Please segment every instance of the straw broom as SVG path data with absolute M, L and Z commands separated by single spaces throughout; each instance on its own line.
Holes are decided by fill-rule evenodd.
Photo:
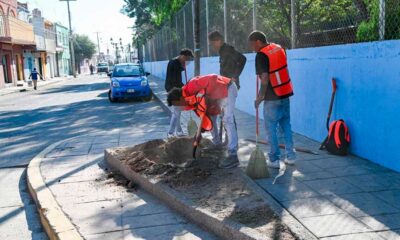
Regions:
M 192 117 L 192 113 L 190 110 L 190 118 L 187 124 L 187 130 L 188 134 L 190 137 L 194 137 L 196 135 L 198 127 L 196 122 L 195 122 Z M 186 68 L 186 62 L 184 67 L 185 75 L 185 81 L 187 85 L 188 81 L 188 80 Z
M 264 153 L 261 149 L 259 149 L 258 141 L 259 133 L 259 110 L 257 107 L 256 112 L 256 148 L 251 154 L 250 159 L 248 165 L 246 169 L 246 173 L 250 178 L 254 179 L 267 178 L 270 176 L 266 164 L 266 159 Z M 258 96 L 259 82 L 258 76 L 257 75 L 256 88 L 256 96 Z

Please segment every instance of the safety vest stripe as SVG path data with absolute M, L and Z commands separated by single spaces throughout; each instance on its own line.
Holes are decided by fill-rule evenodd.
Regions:
M 278 85 L 282 84 L 282 83 L 279 72 L 275 72 L 276 79 L 278 83 Z

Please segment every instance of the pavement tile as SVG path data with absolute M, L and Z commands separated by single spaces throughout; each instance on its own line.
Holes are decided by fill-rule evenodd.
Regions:
M 350 183 L 367 192 L 378 191 L 386 190 L 394 188 L 400 188 L 400 186 L 392 177 L 385 173 L 373 173 L 375 174 L 361 175 L 343 177 L 342 179 Z
M 387 190 L 389 191 L 384 191 L 376 192 L 372 193 L 373 195 L 382 200 L 385 202 L 386 202 L 397 208 L 399 207 L 400 199 L 400 190 Z
M 275 184 L 273 185 L 270 180 L 258 180 L 257 182 L 261 187 L 280 201 L 296 200 L 297 199 L 309 198 L 318 196 L 318 193 L 317 193 L 303 183 L 296 181 L 288 183 L 279 184 Z
M 353 194 L 331 195 L 326 197 L 336 205 L 347 212 L 356 217 L 361 217 L 371 215 L 385 214 L 396 213 L 400 212 L 400 210 L 395 208 L 369 193 L 357 193 Z
M 142 215 L 134 216 L 122 216 L 122 221 L 124 230 L 125 229 L 132 229 L 148 227 L 177 224 L 185 223 L 187 222 L 183 219 L 172 213 L 161 213 L 157 214 Z
M 340 167 L 331 168 L 325 169 L 329 172 L 333 174 L 338 177 L 347 176 L 357 175 L 372 174 L 375 172 L 368 168 L 363 165 L 350 165 L 352 166 Z
M 323 238 L 320 239 L 322 240 L 383 240 L 385 239 L 375 233 L 360 233 L 358 234 L 351 234 L 338 236 Z
M 341 167 L 356 166 L 361 165 L 363 164 L 362 160 L 355 160 L 350 158 L 342 157 L 333 157 L 329 158 L 325 158 L 311 161 L 309 161 L 313 164 L 323 169 L 327 169 Z
M 314 164 L 310 161 L 305 161 L 299 160 L 297 161 L 295 166 L 296 170 L 304 174 L 309 173 L 311 174 L 315 172 L 319 172 L 323 170 L 322 169 Z
M 384 231 L 377 233 L 385 239 L 388 240 L 400 240 L 400 230 L 397 230 L 393 231 Z
M 389 214 L 372 216 L 368 216 L 359 218 L 360 220 L 361 221 L 372 229 L 377 231 L 386 230 L 396 229 L 400 229 L 400 213 L 395 213 L 397 214 Z
M 354 186 L 339 178 L 332 178 L 330 179 L 315 180 L 309 181 L 304 181 L 305 184 L 313 189 L 319 193 L 323 195 L 334 194 L 339 194 L 354 193 L 361 192 L 363 191 Z
M 304 225 L 318 237 L 327 237 L 347 234 L 367 232 L 372 230 L 353 218 L 351 215 L 344 213 L 346 214 L 339 214 L 320 216 L 315 217 L 303 218 L 299 219 L 302 224 Z
M 85 239 L 88 240 L 123 240 L 124 238 L 124 233 L 121 229 L 121 231 L 111 232 L 104 233 L 92 234 L 85 236 Z
M 298 171 L 293 173 L 293 175 L 297 180 L 302 181 L 308 181 L 313 180 L 324 179 L 335 178 L 336 176 L 324 170 L 322 170 L 318 172 L 306 173 L 300 172 Z
M 291 201 L 286 201 L 282 202 L 283 206 L 297 218 L 301 218 L 319 216 L 327 215 L 332 214 L 340 214 L 344 212 L 333 204 L 327 199 L 323 197 L 319 197 L 315 198 L 310 198 Z

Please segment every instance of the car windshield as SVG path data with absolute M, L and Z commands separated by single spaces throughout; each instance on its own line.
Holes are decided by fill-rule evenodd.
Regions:
M 118 66 L 114 68 L 113 73 L 113 77 L 127 77 L 136 76 L 140 76 L 142 75 L 142 71 L 140 67 L 139 66 L 127 65 L 125 66 Z
M 101 67 L 105 67 L 109 65 L 106 63 L 99 63 L 98 66 Z

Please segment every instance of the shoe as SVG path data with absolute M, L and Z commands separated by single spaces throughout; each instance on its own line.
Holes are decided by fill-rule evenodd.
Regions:
M 285 163 L 288 165 L 295 165 L 295 162 L 297 161 L 293 160 L 285 159 L 284 162 Z
M 36 86 L 35 88 L 34 86 L 34 90 L 37 90 Z
M 181 132 L 177 132 L 176 135 L 176 136 L 181 137 L 186 136 L 186 134 L 182 131 Z
M 230 155 L 230 156 L 221 161 L 218 166 L 221 169 L 228 169 L 238 167 L 240 163 L 237 155 Z
M 173 138 L 176 136 L 174 134 L 168 133 L 167 135 L 167 139 Z
M 280 162 L 279 160 L 272 162 L 269 160 L 267 160 L 267 165 L 269 168 L 273 168 L 278 169 L 280 168 Z

